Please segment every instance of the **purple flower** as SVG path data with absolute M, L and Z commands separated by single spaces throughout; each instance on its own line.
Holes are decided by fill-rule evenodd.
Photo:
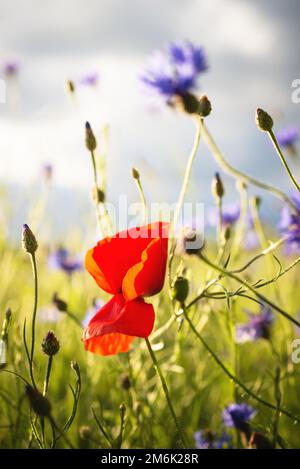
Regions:
M 169 44 L 165 51 L 158 51 L 153 54 L 145 71 L 141 77 L 142 82 L 157 96 L 161 98 L 168 103 L 171 103 L 172 99 L 177 96 L 182 97 L 188 93 L 192 92 L 196 89 L 198 77 L 202 72 L 206 71 L 208 67 L 206 57 L 203 49 L 194 45 L 190 42 L 186 42 L 181 44 Z
M 218 439 L 214 434 L 209 431 L 203 431 L 201 430 L 194 433 L 195 446 L 199 449 L 227 449 L 232 447 L 231 442 L 231 437 L 224 433 Z
M 82 321 L 82 326 L 86 328 L 92 318 L 99 310 L 104 304 L 103 300 L 97 299 L 93 301 L 93 305 L 87 310 L 85 316 Z
M 243 403 L 239 404 L 235 403 L 227 406 L 224 410 L 222 415 L 223 417 L 224 424 L 228 427 L 232 428 L 233 427 L 239 430 L 245 430 L 245 424 L 255 416 L 256 412 L 252 407 Z
M 268 339 L 270 335 L 270 327 L 274 319 L 271 309 L 266 307 L 262 307 L 259 314 L 254 314 L 250 312 L 247 312 L 249 318 L 248 322 L 244 324 L 240 324 L 236 326 L 236 343 L 242 344 L 246 342 L 252 342 L 260 338 Z
M 300 252 L 300 194 L 296 193 L 291 196 L 291 198 L 294 203 L 295 207 L 295 211 L 292 212 L 290 208 L 286 204 L 282 209 L 280 221 L 279 226 L 280 231 L 282 235 L 287 236 L 286 249 L 288 253 L 296 252 Z
M 68 275 L 72 275 L 74 272 L 82 269 L 82 261 L 77 257 L 72 255 L 67 249 L 63 248 L 58 248 L 57 250 L 49 255 L 48 260 L 49 267 L 57 270 L 61 270 L 68 274 Z
M 46 182 L 50 182 L 52 180 L 53 174 L 53 166 L 51 164 L 47 163 L 46 163 L 42 165 L 42 170 L 41 168 L 42 174 Z
M 95 86 L 97 85 L 99 80 L 99 76 L 98 72 L 92 72 L 82 76 L 82 78 L 80 80 L 80 84 L 90 86 Z
M 222 224 L 226 226 L 234 224 L 239 218 L 240 214 L 240 209 L 238 204 L 228 204 L 223 206 L 222 209 Z M 216 226 L 218 223 L 218 211 L 216 207 L 212 207 L 210 208 L 209 208 L 207 217 L 208 223 L 212 226 Z
M 17 62 L 16 61 L 8 60 L 9 61 L 5 61 L 2 65 L 2 70 L 5 75 L 9 77 L 13 77 L 13 76 L 17 75 L 17 74 L 19 70 L 19 66 Z
M 295 143 L 299 140 L 300 134 L 300 132 L 298 128 L 294 126 L 291 126 L 281 130 L 276 134 L 277 140 L 280 146 L 284 148 L 292 148 L 293 150 Z

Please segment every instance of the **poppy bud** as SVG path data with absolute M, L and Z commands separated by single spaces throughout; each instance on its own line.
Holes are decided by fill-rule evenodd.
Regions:
M 219 173 L 216 173 L 212 181 L 211 190 L 212 190 L 212 194 L 216 199 L 220 199 L 224 196 L 225 190 L 224 192 L 224 187 L 221 179 L 219 175 Z
M 93 188 L 92 195 L 94 200 L 98 203 L 104 203 L 105 201 L 105 194 L 101 189 L 94 186 Z
M 72 94 L 75 92 L 75 86 L 73 81 L 72 80 L 68 80 L 66 84 L 67 87 L 67 91 Z
M 23 224 L 22 238 L 22 242 L 24 250 L 29 253 L 33 255 L 36 251 L 38 247 L 38 244 L 36 239 L 33 233 L 27 224 Z
M 201 117 L 207 117 L 211 112 L 212 106 L 211 108 L 211 103 L 207 97 L 206 95 L 202 95 L 199 99 L 198 109 L 198 113 L 200 116 Z
M 53 356 L 58 353 L 60 346 L 59 342 L 55 335 L 53 331 L 49 331 L 45 337 L 42 342 L 42 349 L 45 354 L 49 356 Z
M 126 374 L 121 377 L 121 385 L 122 389 L 127 391 L 128 390 L 129 390 L 131 386 L 131 382 L 129 376 Z
M 270 132 L 272 129 L 273 125 L 273 121 L 270 115 L 262 109 L 258 108 L 256 112 L 256 123 L 259 129 L 262 131 Z
M 25 387 L 26 394 L 29 400 L 30 406 L 36 414 L 42 417 L 46 417 L 50 415 L 51 409 L 51 405 L 47 398 L 42 395 L 39 391 L 31 386 L 32 385 L 27 384 Z
M 66 302 L 60 298 L 58 296 L 56 292 L 55 292 L 52 298 L 52 301 L 53 303 L 59 311 L 63 312 L 67 312 L 68 306 Z
M 79 435 L 82 440 L 86 440 L 90 438 L 92 436 L 92 432 L 90 427 L 85 425 L 83 425 L 79 427 Z
M 132 168 L 132 175 L 133 179 L 138 180 L 140 179 L 140 175 L 138 170 L 136 168 Z
M 181 303 L 184 303 L 188 295 L 189 290 L 189 286 L 188 281 L 187 279 L 181 276 L 178 276 L 173 285 L 172 291 L 172 295 L 173 299 Z
M 86 130 L 86 135 L 85 139 L 86 147 L 89 151 L 93 152 L 96 149 L 97 145 L 96 139 L 93 132 L 89 122 L 86 122 L 85 126 Z

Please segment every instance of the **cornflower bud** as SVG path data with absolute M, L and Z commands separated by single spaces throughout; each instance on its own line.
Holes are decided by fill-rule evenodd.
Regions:
M 95 186 L 94 185 L 92 192 L 93 199 L 98 203 L 104 203 L 105 201 L 105 195 L 104 191 L 99 188 L 98 188 Z
M 188 295 L 189 289 L 189 285 L 188 280 L 184 277 L 180 276 L 178 277 L 177 277 L 173 285 L 172 290 L 172 295 L 173 299 L 181 303 L 184 303 Z
M 224 196 L 225 190 L 224 192 L 224 187 L 221 179 L 219 175 L 219 173 L 216 173 L 212 181 L 211 190 L 212 190 L 212 194 L 216 199 L 220 199 Z
M 38 415 L 42 417 L 46 417 L 50 415 L 51 409 L 51 405 L 47 398 L 42 395 L 39 391 L 31 386 L 32 385 L 27 384 L 25 387 L 26 394 L 29 400 L 30 406 L 34 412 Z
M 67 91 L 72 94 L 75 92 L 75 86 L 73 81 L 72 80 L 68 80 L 66 84 L 67 87 Z
M 86 148 L 91 152 L 92 152 L 96 149 L 97 145 L 97 142 L 89 122 L 86 122 L 85 126 L 86 132 L 85 143 L 86 141 Z
M 205 94 L 199 97 L 198 113 L 202 118 L 206 117 L 210 114 L 212 109 L 211 104 L 211 103 Z
M 60 346 L 59 342 L 55 335 L 53 331 L 49 331 L 46 335 L 42 342 L 42 349 L 45 354 L 49 356 L 53 356 L 58 353 Z
M 52 298 L 52 301 L 53 303 L 59 311 L 63 312 L 67 312 L 68 308 L 68 306 L 66 302 L 59 297 L 58 296 L 56 292 L 55 292 Z
M 22 238 L 22 242 L 24 250 L 29 253 L 33 255 L 36 251 L 38 247 L 38 244 L 36 239 L 33 233 L 27 224 L 23 224 Z
M 259 130 L 269 132 L 272 130 L 273 124 L 273 120 L 269 114 L 263 110 L 259 108 L 256 111 L 256 123 L 259 129 Z
M 132 168 L 132 175 L 133 179 L 138 180 L 140 179 L 140 175 L 138 170 L 136 168 Z

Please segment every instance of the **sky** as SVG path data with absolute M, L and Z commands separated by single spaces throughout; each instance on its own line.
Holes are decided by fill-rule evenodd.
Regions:
M 90 160 L 84 145 L 84 122 L 89 119 L 98 137 L 103 126 L 108 124 L 110 137 L 107 161 L 109 200 L 116 200 L 117 194 L 127 194 L 134 199 L 136 191 L 131 178 L 131 167 L 136 166 L 140 171 L 148 200 L 174 202 L 180 188 L 183 172 L 193 140 L 195 128 L 190 117 L 167 109 L 153 108 L 138 79 L 146 61 L 154 50 L 162 48 L 170 41 L 190 40 L 205 48 L 210 67 L 200 80 L 199 92 L 208 94 L 214 110 L 206 122 L 228 161 L 236 167 L 286 190 L 290 190 L 290 184 L 266 136 L 257 130 L 254 119 L 256 107 L 262 107 L 273 115 L 276 130 L 292 123 L 300 126 L 299 114 L 300 105 L 291 102 L 292 81 L 300 77 L 299 33 L 300 3 L 296 0 L 129 0 L 44 0 L 9 0 L 0 0 L 0 60 L 12 59 L 19 61 L 20 71 L 17 82 L 6 82 L 6 103 L 0 103 L 0 180 L 3 185 L 27 189 L 39 179 L 41 166 L 45 163 L 53 164 L 55 185 L 61 190 L 88 193 L 92 180 Z M 205 201 L 210 200 L 210 181 L 217 168 L 204 144 L 200 144 L 188 197 Z M 69 78 L 77 82 L 86 72 L 100 72 L 99 86 L 91 90 L 80 86 L 73 100 L 67 93 L 65 83 Z M 225 177 L 229 198 L 236 198 L 231 178 Z M 298 172 L 297 161 L 291 163 Z

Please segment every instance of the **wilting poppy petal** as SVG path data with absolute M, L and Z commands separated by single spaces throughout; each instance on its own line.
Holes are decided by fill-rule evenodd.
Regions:
M 156 222 L 142 227 L 134 228 L 117 233 L 114 237 L 109 237 L 102 240 L 92 249 L 88 251 L 85 262 L 86 268 L 96 281 L 99 286 L 108 293 L 116 294 L 121 292 L 123 279 L 130 268 L 140 262 L 143 252 L 154 239 L 167 236 L 166 228 L 168 224 L 160 222 Z
M 86 350 L 96 353 L 103 354 L 113 354 L 122 351 L 127 351 L 131 342 L 136 336 L 145 338 L 149 336 L 153 328 L 155 316 L 153 306 L 144 302 L 144 300 L 139 298 L 133 301 L 126 302 L 122 294 L 117 294 L 97 312 L 84 330 L 83 336 L 83 340 Z M 123 335 L 132 337 L 132 340 L 124 339 Z M 102 338 L 110 335 L 110 338 L 102 339 Z
M 123 280 L 122 289 L 124 297 L 129 301 L 141 296 L 150 296 L 156 294 L 162 289 L 164 282 L 168 249 L 168 239 L 165 237 L 161 238 L 157 238 L 150 243 L 143 252 L 141 257 L 141 261 L 129 269 Z

